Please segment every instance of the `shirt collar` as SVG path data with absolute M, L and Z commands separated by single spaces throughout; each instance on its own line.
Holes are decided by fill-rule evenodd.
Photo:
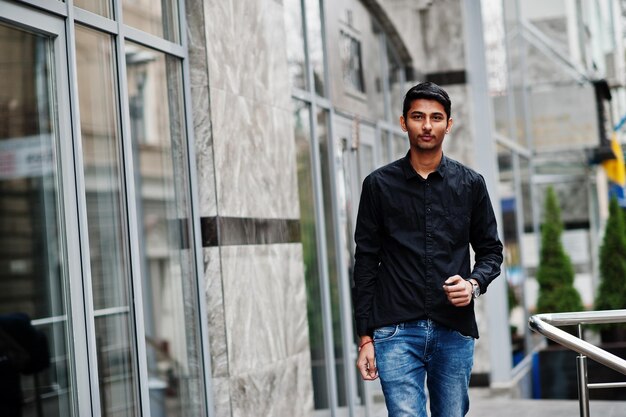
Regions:
M 415 177 L 420 177 L 417 173 L 413 168 L 410 161 L 410 150 L 402 160 L 402 168 L 404 172 L 406 180 L 409 180 Z M 449 166 L 448 159 L 445 155 L 442 155 L 442 159 L 441 159 L 440 163 L 435 171 L 443 178 L 444 178 Z

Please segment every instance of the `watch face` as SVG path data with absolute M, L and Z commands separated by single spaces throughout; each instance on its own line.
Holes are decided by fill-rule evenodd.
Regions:
M 480 295 L 480 289 L 479 285 L 475 284 L 471 284 L 473 285 L 473 297 L 476 298 Z

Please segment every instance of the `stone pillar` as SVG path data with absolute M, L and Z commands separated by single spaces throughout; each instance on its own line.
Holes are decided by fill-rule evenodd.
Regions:
M 279 0 L 186 0 L 191 74 L 195 145 L 197 162 L 203 244 L 214 405 L 217 417 L 270 416 L 307 416 L 313 408 L 304 272 L 299 232 L 299 207 L 289 79 L 287 65 L 283 7 Z

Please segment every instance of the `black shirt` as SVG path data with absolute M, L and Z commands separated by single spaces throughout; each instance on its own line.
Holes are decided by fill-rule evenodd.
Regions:
M 437 169 L 424 180 L 411 166 L 408 154 L 403 158 L 376 170 L 366 177 L 363 183 L 355 233 L 356 248 L 354 274 L 355 316 L 358 335 L 368 335 L 377 327 L 428 318 L 465 335 L 479 338 L 474 312 L 474 301 L 464 307 L 455 307 L 448 301 L 443 288 L 444 281 L 449 277 L 457 274 L 466 279 L 473 278 L 479 282 L 481 293 L 485 293 L 490 282 L 500 274 L 503 247 L 498 237 L 496 221 L 483 176 L 444 155 Z M 475 266 L 470 270 L 470 243 L 475 253 Z

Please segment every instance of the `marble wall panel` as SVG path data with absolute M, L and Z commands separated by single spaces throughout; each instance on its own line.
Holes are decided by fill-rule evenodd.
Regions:
M 271 162 L 276 163 L 275 167 L 280 171 L 277 176 L 275 189 L 280 191 L 282 199 L 278 201 L 279 207 L 277 208 L 281 218 L 299 219 L 300 217 L 297 170 L 297 162 L 295 144 L 292 109 L 284 110 L 281 108 L 274 108 L 272 112 L 272 131 L 276 146 Z
M 285 29 L 282 4 L 271 0 L 206 0 L 207 42 L 207 54 L 209 66 L 209 85 L 246 98 L 286 109 L 290 106 L 290 90 L 286 54 Z
M 187 27 L 187 34 L 189 55 L 190 71 L 190 83 L 191 87 L 204 87 L 208 86 L 208 66 L 206 48 L 206 31 L 204 13 L 204 0 L 185 0 Z
M 241 375 L 261 368 L 268 367 L 296 354 L 309 351 L 308 340 L 308 329 L 302 251 L 301 244 L 278 244 L 274 245 L 227 246 L 221 248 L 225 316 L 230 376 Z
M 219 247 L 203 248 L 204 260 L 204 275 L 206 304 L 208 317 L 207 316 L 209 343 L 209 348 L 211 356 L 211 369 L 213 377 L 227 377 L 229 373 L 226 328 L 225 321 L 220 252 Z
M 213 126 L 217 190 L 218 211 L 220 216 L 263 218 L 299 218 L 295 155 L 291 112 L 256 103 L 252 100 L 217 89 L 210 89 Z
M 248 374 L 237 377 L 231 378 L 232 406 L 232 417 L 262 416 L 281 417 L 306 417 L 312 415 L 313 401 L 310 368 L 310 358 L 308 353 L 302 353 L 286 359 L 270 367 L 260 367 Z
M 238 62 L 237 57 L 237 51 L 235 47 L 235 18 L 233 8 L 233 0 L 203 0 L 205 5 L 204 9 L 206 20 L 206 39 L 208 66 L 210 77 L 210 86 L 222 89 L 236 93 L 239 93 L 239 84 L 236 70 Z
M 196 161 L 196 172 L 198 184 L 199 209 L 201 217 L 214 216 L 217 214 L 215 175 L 214 153 L 212 135 L 212 127 L 208 87 L 197 86 L 191 88 L 193 121 L 194 129 L 194 141 Z
M 216 417 L 232 417 L 230 378 L 223 377 L 212 378 L 213 400 L 213 404 Z

